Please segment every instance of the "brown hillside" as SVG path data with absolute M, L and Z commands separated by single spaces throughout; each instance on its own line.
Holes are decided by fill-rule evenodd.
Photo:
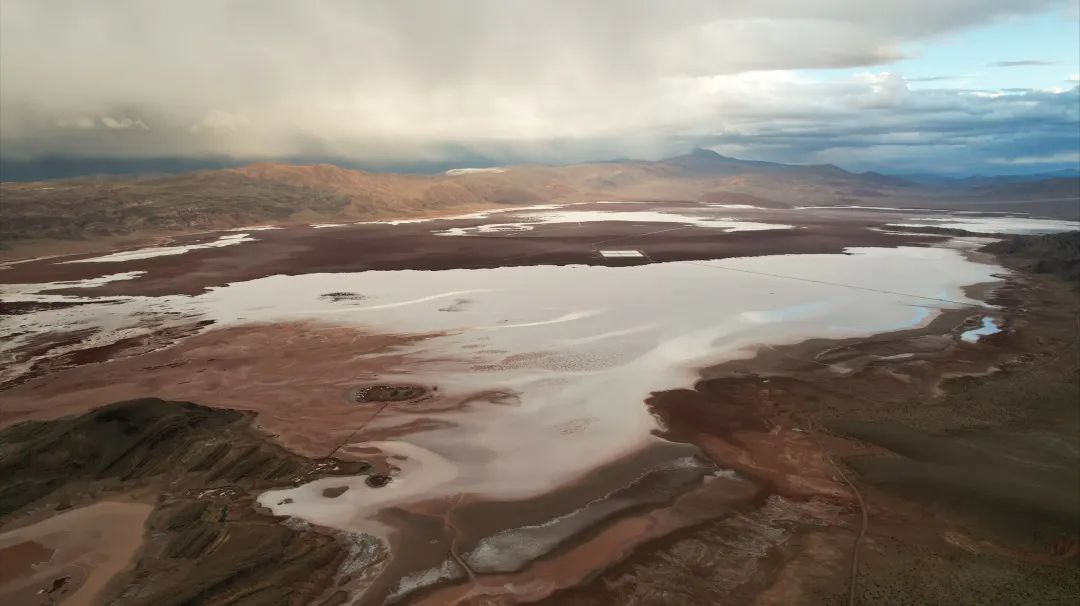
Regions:
M 45 242 L 160 235 L 258 224 L 432 216 L 500 206 L 602 200 L 689 201 L 774 207 L 845 204 L 877 206 L 952 208 L 1017 211 L 1066 218 L 1077 217 L 1077 179 L 1056 179 L 1012 185 L 977 192 L 923 186 L 874 174 L 857 175 L 833 166 L 798 166 L 739 160 L 699 149 L 688 155 L 657 162 L 596 163 L 565 166 L 522 166 L 434 175 L 375 173 L 327 165 L 254 164 L 244 167 L 151 178 L 123 179 L 90 179 L 25 183 L 0 183 L 0 247 L 9 249 L 5 256 L 18 256 L 11 248 L 30 239 Z

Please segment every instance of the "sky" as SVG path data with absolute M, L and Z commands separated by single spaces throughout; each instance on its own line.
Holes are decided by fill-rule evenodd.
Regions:
M 189 0 L 167 3 L 138 0 L 1 0 L 0 5 L 0 159 L 8 161 L 54 156 L 112 159 L 228 157 L 241 159 L 338 158 L 360 165 L 563 163 L 621 158 L 660 159 L 700 147 L 743 158 L 803 164 L 833 163 L 849 169 L 892 173 L 1001 174 L 1067 169 L 1080 167 L 1080 0 L 727 0 L 624 0 L 294 1 L 284 0 Z

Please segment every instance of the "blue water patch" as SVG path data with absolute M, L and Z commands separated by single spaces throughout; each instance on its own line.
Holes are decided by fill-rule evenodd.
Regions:
M 812 317 L 822 311 L 826 310 L 830 307 L 826 302 L 816 301 L 776 309 L 750 312 L 758 319 L 765 322 L 772 322 L 787 321 L 807 318 Z
M 982 324 L 979 328 L 968 330 L 961 334 L 961 340 L 970 343 L 975 343 L 983 336 L 995 334 L 1001 331 L 993 318 L 985 316 L 982 320 Z
M 873 329 L 876 333 L 914 328 L 922 325 L 926 319 L 930 316 L 934 308 L 912 305 L 911 307 L 913 314 L 911 318 L 895 324 L 882 325 L 878 326 Z M 858 332 L 864 329 L 856 326 L 850 326 L 838 324 L 833 324 L 828 327 L 834 330 Z
M 915 315 L 914 319 L 910 321 L 910 326 L 915 326 L 919 325 L 928 318 L 931 312 L 930 308 L 919 306 L 915 306 Z

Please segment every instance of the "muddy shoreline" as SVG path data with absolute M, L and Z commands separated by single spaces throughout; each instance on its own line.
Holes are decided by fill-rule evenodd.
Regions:
M 579 547 L 594 541 L 612 541 L 604 535 L 635 521 L 642 511 L 611 517 L 567 546 L 547 553 L 519 574 L 476 578 L 472 583 L 436 589 L 418 602 L 436 604 L 470 595 L 509 596 L 528 602 L 551 596 L 552 604 L 560 604 L 581 591 L 573 588 L 578 581 L 608 577 L 607 569 L 625 571 L 624 557 L 635 563 L 641 558 L 634 548 L 644 541 L 646 553 L 660 545 L 679 543 L 679 537 L 693 537 L 703 529 L 740 524 L 738 516 L 769 508 L 781 521 L 791 515 L 810 526 L 848 525 L 854 503 L 851 493 L 837 477 L 806 430 L 803 412 L 767 404 L 768 397 L 785 392 L 784 379 L 814 377 L 815 381 L 843 383 L 845 377 L 874 368 L 887 368 L 894 362 L 880 358 L 915 349 L 903 364 L 920 367 L 932 362 L 941 372 L 925 372 L 909 385 L 910 393 L 931 396 L 953 363 L 968 369 L 976 363 L 984 373 L 1000 360 L 1000 355 L 958 356 L 957 336 L 981 310 L 968 309 L 945 312 L 926 327 L 847 340 L 816 339 L 786 346 L 764 348 L 752 357 L 702 369 L 702 379 L 691 389 L 656 393 L 646 403 L 665 427 L 660 435 L 665 439 L 698 447 L 701 453 L 728 473 L 734 472 L 721 493 L 712 493 L 708 484 L 686 491 L 681 498 L 699 502 L 698 508 L 682 509 L 672 503 L 646 510 L 646 517 L 662 516 L 649 524 L 667 528 L 659 533 L 642 528 L 622 538 L 622 549 L 609 549 L 610 562 L 583 559 Z M 533 575 L 560 569 L 570 576 L 552 586 L 542 591 L 528 588 Z M 697 595 L 703 603 L 726 593 Z M 753 539 L 766 542 L 776 527 Z M 764 515 L 758 524 L 774 524 L 779 522 Z M 932 346 L 925 338 L 945 334 Z M 789 399 L 797 402 L 799 393 L 790 393 Z M 731 562 L 733 569 L 748 564 Z M 596 603 L 613 603 L 610 597 Z
M 900 351 L 914 354 L 901 364 L 917 369 L 932 361 L 938 371 L 971 371 L 974 363 L 989 367 L 993 361 L 981 354 L 960 359 L 957 335 L 981 310 L 965 309 L 947 312 L 924 328 L 840 341 L 813 340 L 788 346 L 765 348 L 753 357 L 702 370 L 703 378 L 691 392 L 684 390 L 655 394 L 648 404 L 665 423 L 664 439 L 692 444 L 714 462 L 737 473 L 724 493 L 699 496 L 713 513 L 705 516 L 700 505 L 688 511 L 671 510 L 673 500 L 613 510 L 589 522 L 587 532 L 576 532 L 510 577 L 501 572 L 477 577 L 489 593 L 497 586 L 513 585 L 541 571 L 579 574 L 590 561 L 596 575 L 614 562 L 584 558 L 582 546 L 608 544 L 601 552 L 617 561 L 631 556 L 635 545 L 648 539 L 659 540 L 669 531 L 760 508 L 772 497 L 783 499 L 772 506 L 784 511 L 805 506 L 833 515 L 831 507 L 850 508 L 850 494 L 835 479 L 809 438 L 799 432 L 796 423 L 778 424 L 773 415 L 761 409 L 760 378 L 768 376 L 769 391 L 783 392 L 785 378 L 826 374 L 826 382 L 840 381 L 843 376 L 896 365 L 895 360 L 879 360 Z M 351 414 L 361 428 L 371 411 L 344 398 L 349 383 L 328 387 L 319 410 L 324 419 L 310 418 L 310 403 L 297 410 L 298 417 L 286 414 L 289 394 L 259 396 L 246 387 L 229 396 L 228 382 L 210 381 L 204 391 L 185 391 L 182 376 L 218 369 L 223 373 L 230 372 L 229 351 L 246 363 L 265 362 L 264 373 L 279 372 L 290 353 L 280 345 L 288 342 L 298 353 L 317 343 L 325 352 L 329 340 L 343 335 L 332 327 L 269 325 L 219 330 L 188 338 L 169 348 L 123 360 L 59 371 L 5 393 L 8 402 L 18 402 L 20 392 L 27 392 L 27 407 L 40 407 L 35 418 L 79 411 L 61 404 L 78 385 L 86 401 L 120 397 L 142 390 L 250 409 L 253 398 L 260 403 L 259 427 L 294 451 L 311 456 L 326 455 L 326 444 L 356 430 L 341 422 Z M 430 526 L 436 538 L 445 531 L 427 521 L 452 518 L 458 534 L 450 539 L 461 554 L 472 551 L 478 540 L 502 528 L 529 526 L 570 512 L 557 510 L 557 504 L 589 502 L 625 482 L 611 469 L 603 469 L 579 482 L 580 489 L 570 487 L 533 501 L 525 510 L 519 503 L 459 502 L 443 512 L 418 510 L 407 518 L 416 527 Z M 695 404 L 697 398 L 715 398 L 717 393 L 725 393 L 735 413 L 719 418 Z M 393 351 L 394 339 L 378 344 L 370 336 L 351 335 L 341 343 L 351 348 L 363 340 L 372 353 Z M 441 558 L 390 563 L 385 572 L 416 570 L 439 565 Z M 658 458 L 619 463 L 631 477 L 672 456 L 660 453 Z M 313 434 L 301 440 L 294 437 L 300 421 L 314 428 L 336 427 L 337 434 Z M 931 395 L 938 373 L 923 373 L 910 388 Z M 285 358 L 253 359 L 248 352 L 261 351 L 272 341 Z M 122 377 L 144 373 L 153 367 L 154 383 L 136 387 Z M 377 596 L 392 594 L 394 586 L 365 580 L 365 590 Z M 321 374 L 309 369 L 294 369 L 292 374 L 309 377 L 342 375 L 341 371 L 328 366 Z M 664 522 L 650 521 L 653 531 L 618 530 L 659 515 Z M 548 593 L 517 589 L 519 599 L 543 598 Z M 445 585 L 427 597 L 454 595 L 457 590 Z M 927 336 L 945 333 L 952 336 L 927 343 Z M 57 406 L 46 406 L 52 393 Z M 170 367 L 165 360 L 185 360 Z M 377 377 L 377 366 L 366 371 Z M 4 407 L 8 415 L 19 408 Z M 342 590 L 358 590 L 347 583 Z M 342 356 L 326 355 L 328 361 Z
M 876 351 L 890 355 L 920 340 L 916 333 L 896 333 L 842 343 L 809 342 L 762 353 L 760 370 L 743 361 L 707 369 L 694 389 L 655 395 L 650 404 L 666 422 L 669 438 L 699 445 L 719 465 L 732 467 L 789 501 L 808 503 L 824 501 L 841 507 L 842 515 L 831 522 L 826 514 L 773 523 L 773 529 L 789 537 L 751 558 L 730 555 L 731 520 L 709 521 L 652 542 L 584 585 L 557 593 L 547 604 L 649 603 L 673 585 L 686 586 L 685 603 L 845 604 L 848 564 L 859 522 L 852 494 L 822 457 L 826 453 L 843 462 L 867 501 L 871 523 L 856 586 L 859 603 L 1017 603 L 1028 600 L 1057 604 L 1071 602 L 1080 587 L 1076 544 L 1080 510 L 1075 481 L 1078 447 L 1077 370 L 1080 361 L 1075 332 L 1077 293 L 1056 279 L 1017 273 L 989 298 L 1010 320 L 1004 332 L 984 338 L 977 346 L 956 342 L 901 362 L 873 360 Z M 872 359 L 854 372 L 838 375 L 818 362 L 830 352 L 842 352 L 845 364 L 857 357 Z M 757 569 L 755 577 L 735 586 L 712 568 L 738 569 L 743 565 Z M 968 324 L 959 312 L 935 321 L 954 337 Z M 708 562 L 709 570 L 691 578 L 677 563 Z M 985 571 L 950 583 L 965 566 Z M 1027 582 L 1010 583 L 1019 573 Z
M 409 366 L 405 345 L 434 335 L 383 335 L 302 322 L 212 328 L 153 351 L 120 348 L 74 359 L 0 391 L 0 425 L 8 432 L 72 422 L 64 415 L 101 414 L 99 405 L 148 395 L 209 405 L 215 414 L 241 410 L 257 414 L 246 429 L 228 429 L 251 447 L 231 465 L 246 473 L 206 471 L 224 484 L 171 476 L 172 459 L 134 461 L 134 469 L 156 469 L 171 479 L 163 502 L 159 480 L 129 484 L 123 475 L 106 490 L 158 503 L 149 527 L 183 533 L 182 543 L 201 544 L 209 511 L 224 507 L 227 521 L 245 526 L 236 550 L 272 579 L 257 587 L 219 579 L 231 593 L 279 591 L 305 602 L 320 596 L 333 603 L 363 595 L 360 603 L 446 603 L 452 600 L 550 601 L 561 604 L 649 603 L 677 587 L 684 603 L 827 603 L 840 600 L 846 590 L 844 565 L 856 530 L 856 498 L 835 472 L 833 457 L 854 473 L 883 529 L 895 529 L 933 513 L 912 538 L 871 534 L 875 571 L 899 567 L 913 543 L 954 557 L 993 557 L 997 566 L 1028 565 L 1040 548 L 1056 582 L 1075 571 L 1075 555 L 1059 558 L 1046 545 L 1067 541 L 1076 503 L 1051 489 L 1077 463 L 1059 450 L 1037 451 L 1010 430 L 1032 427 L 1032 415 L 1022 411 L 951 410 L 956 393 L 1002 380 L 1003 373 L 1029 372 L 1037 361 L 1054 365 L 1068 349 L 1069 312 L 1077 309 L 1076 295 L 1052 279 L 1016 273 L 992 291 L 970 288 L 968 293 L 997 307 L 947 310 L 925 327 L 849 339 L 817 339 L 759 349 L 741 359 L 702 369 L 694 386 L 654 393 L 644 404 L 661 425 L 655 448 L 641 450 L 527 502 L 481 499 L 431 500 L 385 511 L 384 522 L 414 531 L 390 539 L 397 555 L 388 558 L 377 543 L 271 517 L 254 499 L 264 488 L 300 485 L 324 472 L 322 457 L 339 456 L 333 467 L 392 475 L 395 462 L 341 446 L 361 436 L 384 440 L 431 426 L 368 427 L 377 414 L 392 418 L 397 409 L 438 413 L 470 405 L 440 397 L 366 406 L 348 398 L 360 386 L 373 383 L 386 368 Z M 154 266 L 154 278 L 79 290 L 79 294 L 150 294 L 173 278 L 170 267 L 203 268 L 170 292 L 200 292 L 207 286 L 266 271 L 266 257 L 211 272 L 198 251 L 180 257 L 142 260 L 138 267 Z M 940 237 L 884 234 L 858 226 L 867 243 L 851 242 L 845 227 L 813 245 L 835 253 L 845 247 L 939 242 Z M 38 516 L 62 503 L 73 507 L 103 498 L 100 485 L 85 483 L 38 496 Z M 1076 390 L 1065 367 L 1053 382 L 1056 428 L 1039 426 L 1069 444 L 1070 410 L 1058 410 Z M 187 548 L 170 542 L 171 556 L 144 545 L 134 570 L 145 586 L 170 587 L 185 580 L 146 580 L 162 562 Z M 266 540 L 312 555 L 300 572 L 248 553 Z M 712 235 L 700 251 L 692 230 L 683 230 L 675 255 L 717 254 L 716 246 L 738 246 L 740 234 Z M 1027 475 L 1026 463 L 993 458 L 986 431 L 1015 448 L 1014 456 L 1059 469 Z M 967 344 L 959 336 L 988 312 L 1003 319 L 1001 332 Z M 325 254 L 314 266 L 325 271 L 372 269 L 371 260 Z M 213 551 L 196 551 L 187 574 L 200 575 L 222 564 Z M 884 575 L 860 583 L 865 592 L 884 586 L 916 592 L 902 577 Z M 501 554 L 520 553 L 520 559 L 484 560 L 481 546 L 502 535 Z M 278 459 L 311 466 L 304 477 L 270 472 Z M 963 482 L 973 474 L 990 474 L 1012 464 L 1016 472 L 998 482 Z M 141 603 L 147 596 L 126 580 L 116 585 L 125 603 Z M 403 263 L 401 248 L 380 249 L 390 267 Z M 520 538 L 541 537 L 542 547 L 513 552 Z M 525 258 L 532 263 L 564 254 L 549 247 Z M 993 494 L 1003 490 L 1028 493 L 1003 505 Z M 247 244 L 229 252 L 230 260 L 248 258 Z M 566 526 L 531 535 L 556 517 Z M 326 496 L 337 499 L 349 489 L 342 480 Z M 663 466 L 683 458 L 699 462 L 676 469 Z M 314 570 L 324 587 L 317 590 L 308 577 Z M 306 253 L 290 257 L 296 263 L 313 261 Z M 1020 515 L 1022 530 L 1004 525 Z M 1045 521 L 1046 505 L 1058 517 Z M 432 263 L 461 264 L 453 257 Z M 180 497 L 173 484 L 188 486 Z

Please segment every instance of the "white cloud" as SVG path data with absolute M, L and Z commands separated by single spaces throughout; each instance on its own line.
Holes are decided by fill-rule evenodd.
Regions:
M 1034 165 L 1071 163 L 1080 166 L 1080 151 L 1074 151 L 1043 155 L 1037 155 L 1002 158 L 991 158 L 987 160 L 989 164 L 1008 165 Z
M 880 74 L 872 74 L 865 78 L 871 91 L 860 98 L 860 106 L 871 109 L 885 109 L 895 107 L 900 104 L 907 98 L 909 91 L 906 81 L 900 73 L 884 73 Z
M 144 130 L 149 130 L 149 127 L 141 120 L 126 118 L 119 118 L 119 119 L 108 116 L 101 117 L 101 122 L 106 128 L 115 129 L 127 129 L 136 128 Z
M 54 123 L 57 127 L 64 129 L 78 129 L 82 130 L 103 129 L 110 129 L 117 130 L 132 129 L 151 130 L 142 120 L 129 118 L 116 118 L 109 116 L 102 116 L 98 118 L 85 116 L 76 116 L 74 117 L 64 117 L 56 119 Z
M 250 123 L 249 119 L 244 115 L 231 113 L 216 109 L 214 109 L 207 114 L 202 120 L 190 127 L 191 132 L 195 133 L 204 132 L 210 132 L 220 134 L 236 132 Z

